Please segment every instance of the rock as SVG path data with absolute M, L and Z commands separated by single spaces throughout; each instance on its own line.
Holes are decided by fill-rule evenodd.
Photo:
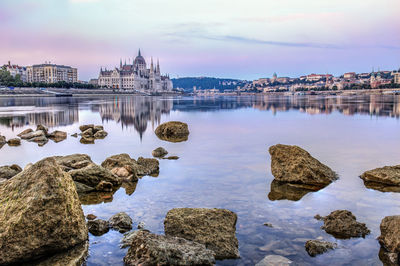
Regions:
M 77 135 L 79 134 L 75 133 L 70 136 L 77 138 L 79 136 Z
M 48 139 L 43 135 L 41 136 L 39 136 L 28 139 L 28 141 L 33 142 L 35 142 L 39 144 L 43 144 L 43 145 L 47 143 L 48 141 Z
M 271 155 L 271 171 L 277 181 L 292 183 L 298 183 L 312 185 L 322 188 L 326 186 L 336 179 L 337 181 L 337 175 L 331 169 L 314 158 L 305 150 L 297 146 L 277 144 L 269 148 L 269 152 Z
M 83 131 L 81 135 L 84 137 L 93 137 L 94 134 L 93 129 L 93 128 L 89 128 L 87 129 L 84 131 Z
M 137 227 L 139 229 L 145 229 L 145 225 L 146 226 L 144 222 L 143 221 L 139 222 L 139 223 Z
M 83 137 L 80 139 L 80 143 L 85 144 L 95 144 L 95 139 L 92 137 Z
M 154 175 L 154 174 L 158 175 L 159 171 L 159 162 L 157 159 L 151 158 L 147 158 L 139 157 L 137 161 L 137 164 L 141 167 L 137 167 L 136 171 L 137 175 L 143 176 L 146 175 Z
M 173 142 L 177 142 L 186 141 L 188 138 L 189 133 L 188 126 L 186 123 L 175 121 L 169 121 L 171 122 L 167 122 L 160 125 L 156 128 L 155 132 L 156 136 L 162 140 Z
M 69 174 L 62 171 L 53 158 L 46 158 L 36 163 L 0 186 L 0 232 L 0 264 L 8 264 L 31 260 L 53 253 L 66 250 L 88 239 L 88 232 L 82 208 L 72 180 Z
M 75 183 L 77 193 L 86 193 L 90 192 L 95 191 L 95 188 L 89 186 L 81 183 L 79 182 L 74 181 L 74 185 Z
M 109 219 L 109 223 L 112 228 L 122 233 L 126 232 L 132 229 L 132 220 L 125 212 L 121 212 L 114 215 Z
M 161 159 L 172 160 L 177 160 L 180 158 L 177 156 L 168 156 L 170 157 L 165 157 Z
M 232 259 L 239 258 L 238 241 L 235 235 L 237 216 L 235 213 L 225 209 L 188 208 L 176 208 L 169 211 L 168 212 L 164 221 L 164 230 L 166 235 L 180 237 L 203 244 L 209 249 L 214 251 L 216 255 L 215 259 Z
M 89 243 L 90 242 L 86 241 L 81 243 L 66 251 L 58 253 L 50 257 L 45 258 L 39 261 L 25 263 L 20 266 L 29 266 L 33 265 L 38 266 L 72 266 L 85 265 L 85 262 L 88 255 Z
M 9 179 L 13 177 L 22 171 L 21 167 L 15 164 L 8 166 L 1 166 L 0 169 L 0 178 L 7 179 Z
M 163 157 L 169 153 L 163 148 L 161 147 L 159 147 L 157 148 L 156 149 L 152 151 L 152 155 L 155 157 Z
M 67 137 L 67 133 L 65 132 L 56 130 L 51 133 L 47 135 L 47 137 L 55 141 L 56 142 L 60 142 L 66 139 Z
M 327 252 L 328 250 L 332 250 L 336 248 L 337 248 L 337 244 L 326 241 L 316 240 L 308 240 L 305 244 L 305 248 L 307 252 L 310 256 L 314 257 L 317 255 Z
M 92 214 L 88 214 L 86 217 L 87 220 L 94 220 L 98 217 L 96 215 Z
M 61 156 L 57 156 L 53 157 L 63 170 L 68 172 L 69 171 L 75 169 L 80 169 L 85 167 L 93 163 L 90 156 L 89 156 L 85 154 L 71 154 L 73 155 Z
M 25 135 L 34 131 L 30 128 L 27 129 L 18 134 L 17 136 L 20 137 L 23 135 Z
M 7 141 L 9 142 L 7 142 L 9 146 L 19 146 L 21 144 L 21 140 L 18 138 L 14 138 L 9 140 Z
M 27 170 L 29 168 L 33 165 L 32 163 L 28 163 L 23 170 Z
M 83 132 L 90 128 L 93 129 L 94 127 L 94 125 L 92 124 L 88 124 L 90 125 L 83 125 L 79 127 L 80 131 Z
M 349 211 L 345 210 L 337 210 L 332 212 L 327 216 L 323 218 L 324 224 L 321 228 L 325 230 L 329 234 L 330 234 L 337 238 L 344 239 L 354 237 L 364 237 L 370 233 L 370 230 L 366 227 L 365 223 L 361 223 L 356 221 L 356 217 Z
M 384 248 L 380 248 L 379 254 L 379 258 L 382 262 L 384 266 L 396 266 L 400 265 L 399 256 L 399 254 L 397 253 L 387 252 Z
M 48 128 L 43 125 L 39 124 L 40 125 L 37 125 L 36 131 L 43 131 L 46 136 L 48 133 Z
M 96 125 L 98 126 L 94 126 L 93 129 L 96 134 L 98 131 L 103 131 L 104 129 L 104 127 L 100 125 Z
M 7 143 L 6 138 L 5 136 L 0 135 L 0 145 L 3 145 Z
M 271 183 L 271 190 L 269 194 L 268 193 L 268 198 L 273 201 L 278 200 L 285 200 L 298 201 L 308 193 L 317 191 L 321 189 L 321 186 L 317 186 L 304 184 L 300 184 L 284 182 L 273 180 Z
M 322 220 L 325 218 L 318 214 L 314 216 L 314 219 L 318 220 Z
M 101 130 L 97 131 L 94 135 L 94 138 L 99 139 L 104 139 L 108 134 L 107 132 L 103 130 Z
M 387 166 L 380 168 L 378 168 L 364 172 L 360 177 L 363 180 L 366 187 L 376 189 L 384 192 L 388 191 L 389 192 L 400 192 L 400 164 L 395 166 Z
M 379 242 L 383 248 L 384 247 L 388 252 L 400 253 L 400 215 L 395 215 L 397 216 L 388 216 L 384 218 L 381 222 L 380 227 L 381 234 L 378 238 Z
M 264 259 L 257 263 L 256 266 L 286 266 L 291 264 L 293 262 L 285 257 L 278 255 L 267 255 Z
M 82 205 L 96 205 L 102 203 L 108 203 L 113 201 L 113 195 L 117 190 L 119 188 L 115 188 L 112 192 L 104 192 L 94 191 L 86 193 L 82 193 L 78 194 Z
M 273 228 L 273 225 L 270 223 L 264 223 L 263 225 L 268 227 Z
M 97 219 L 95 220 L 89 220 L 87 223 L 88 229 L 91 234 L 95 236 L 100 236 L 108 232 L 109 230 L 109 222 L 101 219 Z
M 101 181 L 96 187 L 96 190 L 99 191 L 111 192 L 113 189 L 113 185 L 109 182 L 105 181 Z
M 127 154 L 118 154 L 107 158 L 105 161 L 103 161 L 101 165 L 105 168 L 109 170 L 114 174 L 119 177 L 132 181 L 136 181 L 138 180 L 137 173 L 138 166 L 137 162 L 133 159 Z
M 214 253 L 210 250 L 206 249 L 204 245 L 180 238 L 153 234 L 149 232 L 141 230 L 133 235 L 131 245 L 124 259 L 125 265 L 215 265 Z
M 31 132 L 20 136 L 21 139 L 27 139 L 27 140 L 38 137 L 45 137 L 45 132 L 41 130 L 36 130 L 38 131 L 33 131 Z
M 110 171 L 100 166 L 93 163 L 90 164 L 80 169 L 69 170 L 71 171 L 67 172 L 70 174 L 74 181 L 76 181 L 82 183 L 91 187 L 95 187 L 102 181 L 106 181 L 112 184 L 112 186 L 119 186 L 121 183 L 117 176 L 113 175 Z

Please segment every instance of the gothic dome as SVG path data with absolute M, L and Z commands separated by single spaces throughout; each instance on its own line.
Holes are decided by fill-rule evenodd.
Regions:
M 139 48 L 138 56 L 135 58 L 134 64 L 137 65 L 146 65 L 145 59 L 141 56 L 141 53 Z

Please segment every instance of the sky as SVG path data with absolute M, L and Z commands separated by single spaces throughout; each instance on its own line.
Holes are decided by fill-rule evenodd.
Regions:
M 280 76 L 296 77 L 312 73 L 328 73 L 339 75 L 349 71 L 369 72 L 373 69 L 391 70 L 400 68 L 400 0 L 209 0 L 0 0 L 0 64 L 11 63 L 29 65 L 49 62 L 77 67 L 80 81 L 98 77 L 100 67 L 111 69 L 119 65 L 120 59 L 129 63 L 137 54 L 139 47 L 148 63 L 151 57 L 160 60 L 161 72 L 169 74 L 172 78 L 190 76 L 208 76 L 251 80 L 263 77 L 271 77 L 275 71 Z

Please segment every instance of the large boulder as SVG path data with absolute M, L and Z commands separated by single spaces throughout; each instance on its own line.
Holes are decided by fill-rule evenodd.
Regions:
M 360 176 L 363 180 L 366 187 L 374 189 L 385 192 L 400 192 L 400 164 L 395 166 L 385 166 L 381 168 L 378 168 L 371 170 L 365 172 Z
M 224 209 L 189 208 L 176 208 L 169 211 L 168 212 L 164 221 L 164 230 L 166 235 L 180 237 L 203 244 L 209 249 L 214 251 L 216 255 L 215 259 L 234 259 L 239 258 L 238 241 L 235 235 L 237 216 L 234 212 Z
M 380 227 L 381 234 L 378 238 L 379 242 L 383 248 L 390 252 L 395 253 L 400 253 L 400 215 L 395 215 L 397 216 L 388 216 L 384 218 L 381 222 Z
M 53 158 L 46 158 L 33 165 L 4 183 L 0 187 L 0 233 L 0 264 L 8 264 L 31 260 L 50 254 L 68 249 L 88 239 L 88 233 L 84 216 L 74 183 L 70 175 L 62 170 Z
M 136 231 L 132 238 L 131 246 L 124 258 L 125 265 L 214 265 L 215 261 L 213 252 L 207 248 L 202 244 L 186 240 L 182 238 L 153 234 L 144 230 Z
M 7 179 L 9 179 L 16 175 L 22 171 L 22 168 L 15 164 L 7 166 L 1 166 L 0 169 L 0 178 Z
M 344 210 L 337 210 L 332 212 L 328 216 L 320 218 L 324 221 L 324 225 L 321 228 L 325 230 L 327 233 L 332 235 L 337 238 L 344 239 L 355 237 L 364 237 L 370 233 L 370 231 L 367 227 L 365 223 L 357 222 L 356 218 L 350 211 Z
M 185 123 L 177 121 L 169 121 L 171 122 L 167 122 L 160 125 L 156 128 L 155 133 L 160 140 L 164 140 L 172 142 L 177 142 L 186 141 L 188 138 L 189 132 L 188 125 Z
M 337 175 L 331 169 L 314 158 L 305 150 L 297 146 L 279 144 L 269 147 L 269 152 L 271 156 L 271 170 L 276 180 L 283 182 L 307 184 L 321 187 L 325 187 L 333 181 L 337 179 Z
M 326 241 L 318 240 L 308 240 L 305 244 L 305 248 L 308 254 L 313 257 L 317 255 L 322 254 L 330 250 L 337 248 L 337 244 Z

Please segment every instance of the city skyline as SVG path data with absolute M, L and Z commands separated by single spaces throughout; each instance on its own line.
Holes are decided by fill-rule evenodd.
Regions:
M 396 33 L 400 25 L 400 19 L 396 14 L 400 7 L 400 2 L 395 0 L 371 1 L 346 1 L 340 0 L 325 2 L 310 0 L 298 2 L 292 0 L 276 1 L 249 1 L 245 3 L 238 1 L 182 1 L 173 0 L 166 3 L 154 0 L 145 2 L 112 0 L 13 1 L 5 0 L 0 3 L 0 29 L 6 41 L 0 42 L 0 61 L 24 65 L 40 64 L 46 61 L 73 66 L 79 68 L 79 79 L 86 80 L 98 77 L 99 67 L 115 68 L 115 62 L 134 57 L 140 47 L 147 61 L 153 55 L 158 55 L 165 73 L 170 73 L 171 78 L 190 76 L 210 76 L 251 80 L 271 76 L 275 71 L 281 76 L 295 77 L 311 73 L 330 73 L 337 76 L 349 71 L 370 72 L 373 67 L 388 70 L 399 69 L 400 54 L 400 36 Z

